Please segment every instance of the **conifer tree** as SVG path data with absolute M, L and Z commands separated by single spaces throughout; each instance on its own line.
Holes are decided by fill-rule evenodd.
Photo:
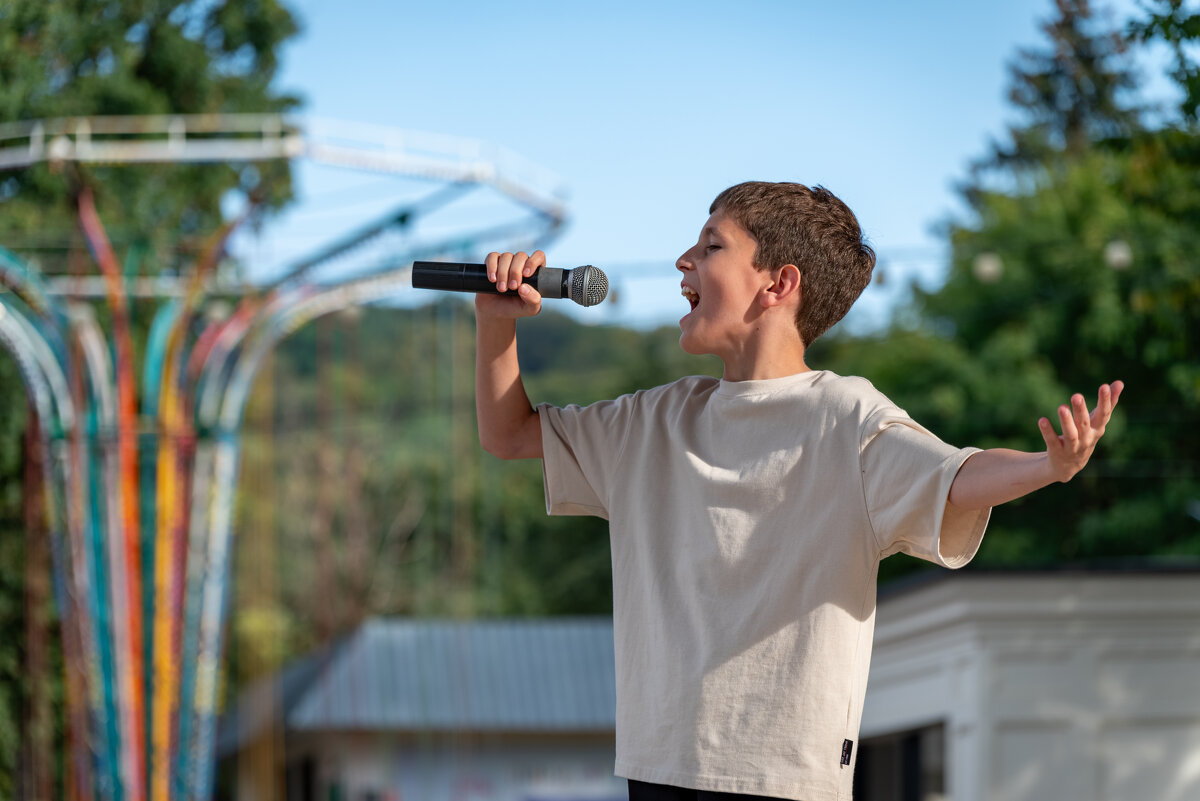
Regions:
M 1134 100 L 1139 81 L 1133 68 L 1127 40 L 1104 15 L 1095 12 L 1089 0 L 1054 0 L 1056 15 L 1041 26 L 1047 41 L 1040 48 L 1022 48 L 1010 66 L 1009 102 L 1019 114 L 1019 122 L 1009 129 L 1009 142 L 996 145 L 993 163 L 1011 169 L 1027 166 L 1046 166 L 1047 161 L 1079 157 L 1104 140 L 1126 138 L 1139 127 L 1140 110 Z

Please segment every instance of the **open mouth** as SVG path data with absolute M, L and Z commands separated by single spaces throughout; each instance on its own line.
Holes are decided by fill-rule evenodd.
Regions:
M 698 306 L 699 300 L 699 293 L 692 288 L 686 285 L 681 285 L 681 294 L 689 303 L 693 311 Z

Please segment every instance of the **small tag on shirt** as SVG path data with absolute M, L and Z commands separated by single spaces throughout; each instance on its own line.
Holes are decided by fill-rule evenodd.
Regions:
M 853 747 L 853 741 L 849 739 L 845 739 L 843 743 L 841 757 L 841 765 L 846 766 L 850 765 Z

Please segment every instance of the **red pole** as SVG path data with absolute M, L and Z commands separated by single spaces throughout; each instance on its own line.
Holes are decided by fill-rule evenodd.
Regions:
M 126 602 L 129 632 L 129 671 L 126 690 L 131 702 L 131 739 L 129 755 L 132 759 L 133 785 L 128 788 L 131 801 L 142 801 L 145 797 L 144 786 L 145 744 L 142 640 L 143 636 L 140 541 L 138 447 L 138 415 L 132 342 L 127 295 L 118 262 L 97 212 L 90 187 L 82 186 L 77 195 L 79 220 L 90 250 L 106 281 L 106 290 L 112 314 L 117 388 L 118 454 L 121 492 L 120 503 L 124 530 L 127 585 Z

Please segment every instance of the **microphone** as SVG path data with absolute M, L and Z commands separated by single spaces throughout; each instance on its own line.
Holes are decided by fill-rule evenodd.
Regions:
M 543 267 L 523 279 L 523 283 L 532 285 L 544 298 L 567 298 L 584 307 L 596 305 L 604 300 L 608 291 L 608 279 L 602 270 L 590 265 L 586 265 L 572 269 L 563 269 Z M 500 294 L 487 276 L 486 264 L 414 261 L 411 284 L 416 288 L 476 293 Z

